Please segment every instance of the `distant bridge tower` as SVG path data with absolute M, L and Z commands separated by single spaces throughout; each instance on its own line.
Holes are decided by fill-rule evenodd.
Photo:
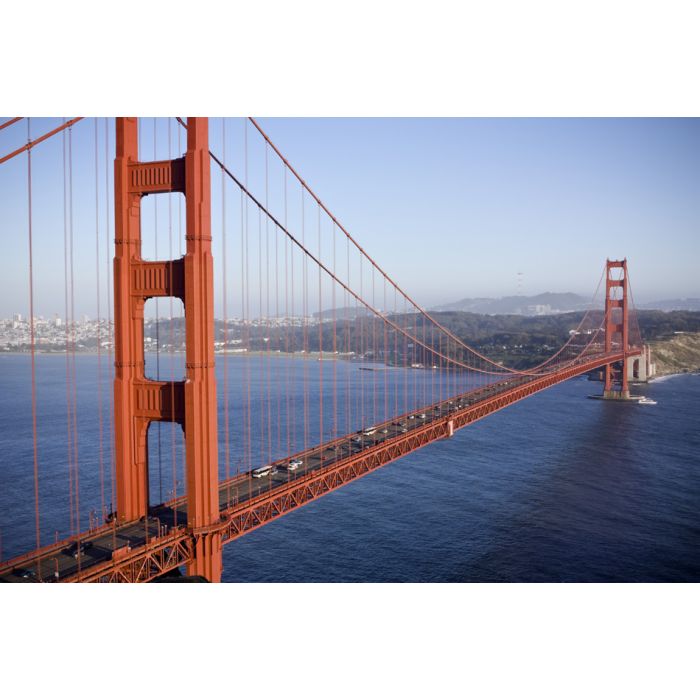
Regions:
M 624 258 L 622 261 L 615 261 L 607 260 L 606 267 L 605 326 L 605 352 L 623 349 L 625 356 L 621 368 L 613 364 L 606 364 L 604 370 L 604 398 L 629 399 L 627 356 L 629 349 L 628 310 L 628 291 L 627 262 Z M 615 291 L 618 287 L 622 289 L 621 298 L 615 298 Z M 618 280 L 612 277 L 618 269 L 623 271 Z
M 147 515 L 149 502 L 148 485 L 148 427 L 152 421 L 176 421 L 184 428 L 186 465 L 187 526 L 193 537 L 195 557 L 187 573 L 204 576 L 211 581 L 220 581 L 222 568 L 221 537 L 217 530 L 219 517 L 216 391 L 214 365 L 213 268 L 211 250 L 211 198 L 207 118 L 189 118 L 187 122 L 187 150 L 184 157 L 166 161 L 140 162 L 138 158 L 138 119 L 123 117 L 116 120 L 114 302 L 115 368 L 114 396 L 117 499 L 116 509 L 119 522 L 131 521 Z M 186 380 L 177 382 L 153 381 L 145 378 L 144 337 L 144 305 L 148 298 L 170 296 L 180 298 L 185 306 L 186 347 Z M 180 191 L 186 199 L 186 255 L 178 260 L 145 262 L 141 257 L 140 202 L 145 195 Z

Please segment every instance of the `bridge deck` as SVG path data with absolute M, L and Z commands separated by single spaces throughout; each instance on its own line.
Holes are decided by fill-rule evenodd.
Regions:
M 548 387 L 611 362 L 623 360 L 622 352 L 610 355 L 584 358 L 541 377 L 521 376 L 490 384 L 374 426 L 376 430 L 372 435 L 352 434 L 273 463 L 272 473 L 255 479 L 250 472 L 221 483 L 219 492 L 222 540 L 226 543 L 365 474 L 436 440 L 447 437 L 454 431 Z M 149 518 L 124 524 L 113 523 L 0 564 L 0 581 L 148 581 L 186 564 L 192 556 L 192 535 L 186 531 L 187 507 L 184 497 L 151 509 Z M 295 471 L 284 468 L 293 457 L 303 461 Z

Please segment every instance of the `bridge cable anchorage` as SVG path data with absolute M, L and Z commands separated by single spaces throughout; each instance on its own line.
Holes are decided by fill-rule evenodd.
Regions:
M 65 122 L 60 126 L 46 133 L 5 156 L 0 157 L 0 165 L 22 153 L 33 148 L 44 141 L 57 134 L 69 128 L 84 118 L 78 117 Z

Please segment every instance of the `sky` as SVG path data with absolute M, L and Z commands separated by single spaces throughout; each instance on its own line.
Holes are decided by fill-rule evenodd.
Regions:
M 408 294 L 425 307 L 471 297 L 571 291 L 591 297 L 606 259 L 627 257 L 635 299 L 640 302 L 679 297 L 700 297 L 700 119 L 426 119 L 260 118 L 259 123 L 299 173 L 358 242 Z M 106 281 L 113 236 L 113 207 L 109 202 L 114 144 L 113 121 L 87 119 L 72 128 L 75 314 L 95 316 L 98 272 L 100 277 L 101 313 L 105 315 Z M 33 149 L 32 168 L 35 313 L 64 315 L 64 282 L 63 137 L 59 135 Z M 6 253 L 0 258 L 0 318 L 28 311 L 27 154 L 0 166 L 0 225 Z M 241 119 L 210 121 L 211 150 L 222 154 L 225 128 L 227 164 L 264 201 L 264 148 L 257 133 Z M 233 228 L 242 226 L 235 191 L 221 197 L 219 171 L 212 169 L 214 257 L 221 259 L 222 203 L 226 202 L 228 291 L 229 316 L 235 311 L 240 251 Z M 168 238 L 182 213 L 179 195 L 144 199 L 143 220 L 156 232 L 153 240 L 144 230 L 144 245 L 163 258 L 170 249 L 177 258 L 178 244 Z M 142 120 L 143 159 L 175 157 L 179 127 L 170 120 Z M 281 169 L 269 152 L 267 191 L 271 209 L 282 218 Z M 0 131 L 0 157 L 27 141 L 27 120 Z M 298 233 L 303 225 L 295 191 L 289 179 L 290 210 L 288 227 Z M 58 119 L 33 119 L 30 124 L 33 138 L 60 123 Z M 308 236 L 316 213 L 307 201 L 303 222 Z M 325 236 L 337 235 L 321 223 L 325 255 L 330 255 Z M 221 313 L 222 295 L 219 270 L 217 282 L 217 314 Z M 247 226 L 258 226 L 255 210 Z

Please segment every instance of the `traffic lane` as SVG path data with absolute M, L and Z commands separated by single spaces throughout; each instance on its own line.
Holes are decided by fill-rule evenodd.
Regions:
M 148 523 L 133 523 L 115 528 L 113 531 L 81 538 L 80 545 L 83 549 L 79 557 L 74 556 L 73 552 L 77 551 L 78 541 L 46 554 L 39 559 L 12 570 L 9 574 L 2 576 L 3 580 L 20 581 L 60 581 L 74 574 L 111 559 L 114 550 L 127 545 L 134 547 L 142 546 L 149 539 L 158 535 L 159 529 L 157 518 L 150 518 Z

